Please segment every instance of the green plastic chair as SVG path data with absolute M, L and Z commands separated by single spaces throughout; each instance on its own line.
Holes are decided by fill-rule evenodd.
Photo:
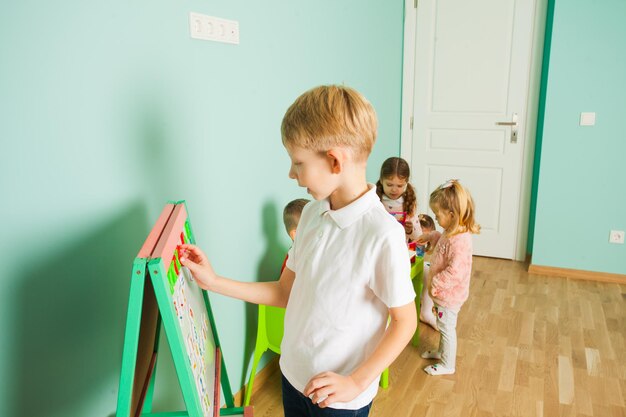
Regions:
M 284 321 L 285 309 L 283 308 L 263 305 L 258 305 L 258 318 L 257 337 L 254 354 L 253 364 L 247 386 L 245 391 L 244 406 L 248 406 L 250 402 L 257 366 L 263 354 L 268 350 L 270 350 L 278 354 L 281 354 L 280 345 L 283 337 L 284 329 Z
M 423 288 L 424 259 L 424 258 L 417 255 L 411 267 L 411 278 L 415 293 L 416 293 L 415 304 L 417 312 L 418 321 L 419 323 L 419 317 L 421 306 L 421 295 Z M 412 345 L 416 347 L 419 345 L 419 325 L 418 325 L 412 338 Z
M 379 386 L 383 389 L 384 389 L 388 388 L 389 384 L 389 368 L 386 368 L 383 372 L 380 377 Z
M 410 277 L 416 294 L 415 303 L 418 316 L 420 311 L 421 303 L 420 295 L 422 290 L 423 282 L 423 264 L 424 260 L 423 257 L 416 256 L 411 266 Z M 389 367 L 381 374 L 379 386 L 384 389 L 388 388 L 389 382 Z M 412 346 L 418 346 L 419 342 L 419 326 L 418 326 L 412 338 Z

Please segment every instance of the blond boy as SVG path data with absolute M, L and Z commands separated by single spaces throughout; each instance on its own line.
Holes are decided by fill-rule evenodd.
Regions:
M 285 269 L 277 282 L 240 282 L 217 275 L 205 255 L 194 245 L 181 246 L 182 263 L 190 269 L 202 288 L 250 302 L 286 307 L 285 326 L 280 365 L 283 376 L 283 403 L 286 417 L 346 415 L 346 410 L 354 410 L 350 415 L 366 417 L 377 391 L 379 375 L 400 353 L 413 335 L 416 326 L 415 295 L 409 278 L 410 268 L 404 229 L 381 205 L 374 186 L 366 182 L 366 162 L 376 138 L 377 122 L 373 107 L 360 93 L 345 86 L 320 86 L 305 92 L 288 109 L 281 125 L 282 140 L 291 160 L 290 176 L 316 200 L 304 207 Z

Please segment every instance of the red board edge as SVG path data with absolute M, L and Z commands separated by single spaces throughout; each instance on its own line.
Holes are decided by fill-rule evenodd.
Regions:
M 167 204 L 163 209 L 161 213 L 154 226 L 147 237 L 136 258 L 148 258 L 151 254 L 155 247 L 162 233 L 164 228 L 170 217 L 175 207 L 175 204 Z
M 152 259 L 162 258 L 165 263 L 165 270 L 168 270 L 176 248 L 179 244 L 179 239 L 180 233 L 184 228 L 185 221 L 187 220 L 187 213 L 184 204 L 176 204 L 172 213 L 163 230 L 161 237 L 158 241 L 151 256 Z

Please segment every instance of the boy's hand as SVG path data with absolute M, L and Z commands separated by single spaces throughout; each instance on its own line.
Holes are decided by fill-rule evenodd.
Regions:
M 410 222 L 406 222 L 404 224 L 405 232 L 408 236 L 409 235 L 413 233 L 413 224 Z
M 183 244 L 178 247 L 180 263 L 189 269 L 200 287 L 206 290 L 210 290 L 211 286 L 216 279 L 217 276 L 206 256 L 201 249 L 194 245 L 188 244 Z
M 354 380 L 351 376 L 345 376 L 332 372 L 324 372 L 315 376 L 309 381 L 304 390 L 304 395 L 310 398 L 312 402 L 322 408 L 324 408 L 335 402 L 348 402 L 354 399 L 363 391 Z

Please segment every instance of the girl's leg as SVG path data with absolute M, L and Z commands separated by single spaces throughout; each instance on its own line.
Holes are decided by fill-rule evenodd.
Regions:
M 438 330 L 437 321 L 433 312 L 434 303 L 428 293 L 429 284 L 430 280 L 429 274 L 430 264 L 424 261 L 424 268 L 423 275 L 424 283 L 421 296 L 421 300 L 420 315 L 419 320 L 429 325 L 436 330 Z
M 441 335 L 439 348 L 439 352 L 441 356 L 441 362 L 436 364 L 427 366 L 424 370 L 431 375 L 440 375 L 453 374 L 455 371 L 457 344 L 456 327 L 458 312 L 441 306 L 436 305 L 435 309 L 437 317 L 437 322 Z

